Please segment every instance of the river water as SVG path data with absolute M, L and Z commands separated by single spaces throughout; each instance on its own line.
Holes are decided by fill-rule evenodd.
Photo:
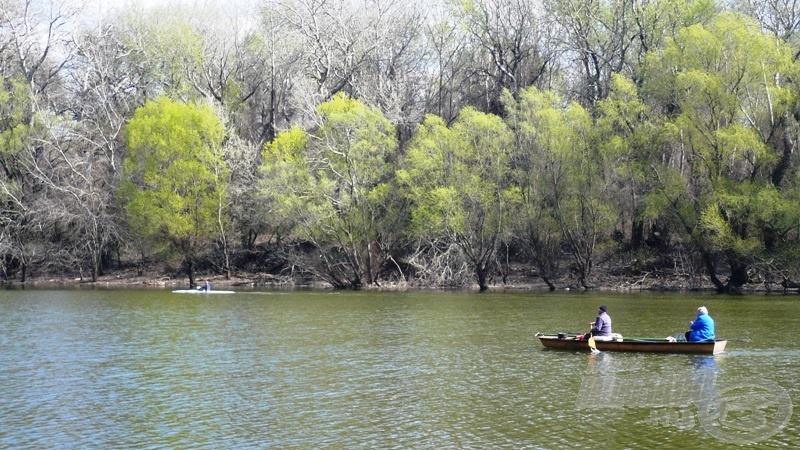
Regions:
M 800 448 L 800 379 L 800 299 L 796 296 L 744 296 L 574 293 L 362 292 L 303 291 L 241 292 L 230 295 L 190 295 L 154 290 L 27 290 L 0 290 L 0 448 L 195 448 L 482 448 L 727 448 L 736 444 L 752 444 L 761 448 Z M 709 356 L 568 352 L 542 349 L 535 332 L 583 331 L 601 303 L 608 304 L 615 331 L 631 337 L 667 336 L 684 330 L 698 305 L 706 305 L 717 324 L 717 337 L 732 339 L 725 355 Z

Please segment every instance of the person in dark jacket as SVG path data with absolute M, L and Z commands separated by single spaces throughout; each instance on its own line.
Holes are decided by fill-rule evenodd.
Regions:
M 607 306 L 603 304 L 598 307 L 598 315 L 595 320 L 596 321 L 590 323 L 590 334 L 597 341 L 608 341 L 612 340 L 612 326 L 611 319 L 607 312 Z

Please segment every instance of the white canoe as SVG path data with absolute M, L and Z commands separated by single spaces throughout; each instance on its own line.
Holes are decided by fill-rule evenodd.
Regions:
M 173 290 L 172 293 L 187 294 L 234 294 L 236 291 L 217 290 L 213 290 L 208 291 L 195 289 L 188 289 L 184 290 Z

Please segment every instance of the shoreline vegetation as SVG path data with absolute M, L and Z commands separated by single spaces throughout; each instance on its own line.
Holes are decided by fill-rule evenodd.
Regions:
M 185 289 L 189 287 L 189 279 L 185 274 L 171 275 L 154 271 L 139 275 L 136 270 L 120 270 L 110 272 L 93 282 L 90 278 L 63 274 L 42 274 L 21 282 L 13 280 L 0 281 L 0 286 L 6 289 L 91 288 L 145 289 Z M 690 277 L 648 272 L 635 276 L 624 276 L 608 274 L 597 275 L 598 280 L 588 291 L 575 283 L 561 285 L 554 291 L 639 292 L 718 292 L 705 275 Z M 282 276 L 263 273 L 249 273 L 241 272 L 227 278 L 223 275 L 198 273 L 196 278 L 198 286 L 208 279 L 214 289 L 250 290 L 295 289 L 337 290 L 322 280 L 297 280 L 289 276 Z M 504 282 L 500 279 L 490 282 L 487 292 L 511 292 L 516 291 L 549 292 L 547 284 L 524 268 L 512 269 Z M 463 291 L 480 291 L 476 283 L 463 286 L 439 286 L 410 282 L 387 281 L 376 285 L 365 286 L 357 290 L 368 291 L 418 291 L 422 290 Z M 800 294 L 800 287 L 792 283 L 787 286 L 777 283 L 748 283 L 737 293 L 789 294 Z
M 775 17 L 800 17 L 800 2 L 732 2 L 667 0 L 654 2 L 507 1 L 371 2 L 288 0 L 261 2 L 246 17 L 185 4 L 142 8 L 131 5 L 87 13 L 73 2 L 62 0 L 51 8 L 26 0 L 3 3 L 0 27 L 0 279 L 11 286 L 152 286 L 184 289 L 210 280 L 215 286 L 355 290 L 401 289 L 635 291 L 797 292 L 800 279 L 800 24 L 776 25 Z

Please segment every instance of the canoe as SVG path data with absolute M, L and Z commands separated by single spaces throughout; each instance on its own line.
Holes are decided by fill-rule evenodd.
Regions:
M 216 290 L 212 290 L 208 291 L 195 289 L 188 289 L 184 290 L 173 290 L 172 293 L 185 294 L 234 294 L 236 291 Z
M 727 344 L 727 340 L 721 340 L 709 342 L 674 342 L 667 339 L 652 339 L 622 338 L 621 340 L 607 341 L 595 341 L 596 349 L 602 351 L 634 352 L 669 353 L 702 354 L 716 354 L 723 353 Z M 537 333 L 537 337 L 545 348 L 578 351 L 591 351 L 587 340 L 577 340 L 574 335 L 548 335 Z

